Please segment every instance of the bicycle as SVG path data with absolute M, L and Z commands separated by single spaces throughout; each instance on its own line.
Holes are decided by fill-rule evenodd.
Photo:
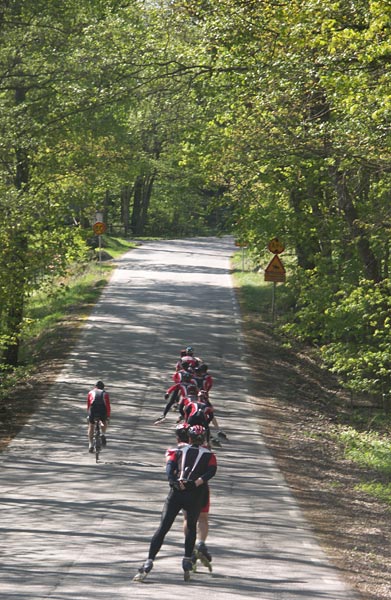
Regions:
M 103 446 L 102 437 L 101 427 L 102 423 L 100 419 L 99 418 L 94 421 L 94 427 L 93 446 L 95 454 L 96 462 L 97 464 L 99 461 L 99 455 L 101 451 Z

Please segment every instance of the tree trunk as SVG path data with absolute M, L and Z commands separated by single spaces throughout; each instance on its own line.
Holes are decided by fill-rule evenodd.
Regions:
M 357 211 L 347 187 L 346 180 L 346 174 L 336 167 L 333 172 L 333 180 L 337 195 L 338 205 L 348 225 L 353 240 L 356 244 L 358 253 L 362 263 L 365 278 L 376 283 L 381 280 L 381 271 L 379 262 L 372 250 L 368 239 L 359 223 Z
M 299 231 L 296 237 L 295 246 L 298 264 L 298 266 L 306 270 L 313 270 L 316 265 L 315 263 L 313 249 L 311 240 L 301 241 L 301 234 Z M 303 220 L 303 214 L 300 205 L 300 193 L 296 189 L 292 189 L 290 193 L 290 203 L 296 216 L 298 221 Z
M 142 192 L 142 181 L 143 179 L 141 175 L 136 178 L 134 186 L 134 197 L 132 213 L 131 222 L 131 226 L 133 235 L 141 235 L 140 228 L 140 216 L 141 212 Z
M 388 240 L 387 240 L 385 244 L 384 258 L 384 262 L 383 277 L 386 279 L 390 278 L 389 277 L 389 270 L 390 250 L 390 244 Z
M 143 193 L 141 209 L 140 220 L 140 226 L 143 233 L 144 233 L 145 227 L 147 221 L 148 211 L 150 203 L 150 199 L 152 194 L 153 185 L 155 178 L 155 174 L 144 177 Z
M 155 178 L 155 174 L 149 175 L 139 175 L 136 180 L 134 187 L 134 199 L 131 223 L 133 235 L 143 235 L 147 219 L 150 201 L 153 185 Z
M 121 221 L 124 227 L 124 232 L 125 236 L 128 236 L 130 232 L 130 200 L 133 192 L 133 188 L 128 185 L 122 187 L 121 194 Z

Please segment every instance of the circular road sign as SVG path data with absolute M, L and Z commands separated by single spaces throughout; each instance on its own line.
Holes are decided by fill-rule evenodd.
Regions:
M 100 235 L 104 234 L 106 230 L 106 226 L 105 223 L 101 222 L 96 222 L 93 226 L 93 230 L 95 234 L 96 235 Z
M 268 247 L 269 251 L 275 254 L 279 254 L 283 252 L 285 248 L 278 238 L 274 238 L 269 242 Z

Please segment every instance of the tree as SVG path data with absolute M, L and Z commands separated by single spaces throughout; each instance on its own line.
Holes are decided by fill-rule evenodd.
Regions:
M 38 1 L 4 3 L 1 15 L 0 52 L 0 93 L 2 144 L 0 150 L 1 210 L 4 217 L 1 279 L 2 299 L 0 321 L 1 331 L 0 336 L 4 362 L 14 366 L 17 362 L 25 299 L 46 275 L 60 273 L 81 247 L 77 239 L 81 233 L 74 227 L 69 227 L 75 207 L 75 193 L 80 198 L 90 182 L 105 179 L 96 175 L 96 158 L 91 159 L 91 149 L 102 148 L 105 129 L 103 115 L 108 113 L 108 105 L 115 97 L 127 95 L 121 80 L 123 73 L 123 44 L 114 44 L 119 33 L 114 12 L 117 2 L 77 2 L 70 0 L 47 3 Z M 127 9 L 126 14 L 127 22 L 135 22 L 135 39 L 141 27 L 138 11 Z M 99 122 L 99 132 L 94 132 L 91 125 Z M 125 85 L 130 86 L 130 74 Z

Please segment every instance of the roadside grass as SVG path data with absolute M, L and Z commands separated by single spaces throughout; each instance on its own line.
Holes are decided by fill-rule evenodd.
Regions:
M 233 257 L 231 262 L 232 268 L 232 276 L 240 298 L 242 313 L 247 319 L 252 319 L 255 323 L 258 321 L 270 320 L 271 313 L 272 291 L 271 284 L 264 282 L 263 275 L 256 270 L 256 267 L 252 260 L 241 252 L 237 252 Z
M 69 320 L 73 321 L 82 320 L 87 316 L 91 308 L 95 304 L 108 281 L 113 267 L 110 263 L 100 266 L 95 263 L 87 263 L 82 270 L 78 267 L 69 271 L 67 276 L 49 284 L 45 289 L 31 296 L 26 306 L 23 338 L 20 350 L 20 363 L 34 365 L 35 360 L 46 346 L 51 346 L 51 340 L 57 337 L 60 325 Z
M 345 457 L 350 460 L 363 467 L 370 468 L 376 474 L 376 478 L 369 482 L 363 482 L 355 486 L 370 495 L 375 497 L 391 506 L 391 485 L 389 482 L 391 475 L 391 439 L 389 433 L 381 433 L 377 431 L 359 431 L 353 427 L 341 427 L 339 432 L 336 435 L 338 441 L 343 445 Z
M 360 432 L 352 427 L 342 427 L 338 435 L 339 440 L 343 443 L 346 457 L 360 465 L 369 467 L 387 476 L 391 475 L 391 443 L 389 436 L 380 434 L 374 431 Z
M 114 258 L 119 258 L 123 254 L 127 252 L 128 250 L 137 246 L 137 243 L 121 237 L 115 237 L 106 235 L 102 235 L 102 248 L 107 252 Z M 98 254 L 98 248 L 94 251 Z
M 370 482 L 364 479 L 357 487 L 361 490 L 391 506 L 391 486 L 389 482 L 391 474 L 391 415 L 384 410 L 365 407 L 354 406 L 354 410 L 343 411 L 343 415 L 335 414 L 341 422 L 332 432 L 332 436 L 339 446 L 345 457 L 366 469 L 370 469 L 373 473 L 374 480 Z M 271 322 L 272 284 L 264 282 L 262 273 L 258 273 L 250 260 L 243 260 L 243 252 L 237 252 L 232 259 L 232 274 L 239 298 L 244 326 L 253 335 L 249 336 L 250 344 L 256 341 L 256 333 Z M 322 434 L 317 434 L 318 442 L 322 443 Z
M 109 280 L 115 265 L 110 259 L 99 263 L 95 260 L 81 264 L 75 264 L 70 267 L 66 276 L 47 283 L 39 292 L 33 294 L 28 300 L 26 305 L 23 334 L 20 350 L 20 367 L 10 374 L 5 373 L 3 384 L 15 385 L 15 381 L 22 380 L 26 377 L 26 373 L 33 371 L 40 361 L 48 359 L 53 348 L 64 336 L 65 328 L 68 334 L 71 328 L 74 333 L 89 314 Z M 137 245 L 133 242 L 119 237 L 102 236 L 104 250 L 115 259 Z

